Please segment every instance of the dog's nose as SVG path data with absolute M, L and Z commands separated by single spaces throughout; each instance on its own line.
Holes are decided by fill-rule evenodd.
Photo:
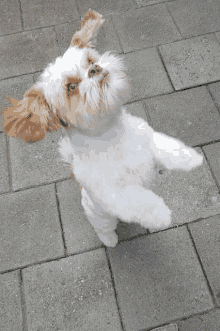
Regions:
M 101 73 L 102 72 L 102 68 L 98 65 L 93 65 L 89 70 L 88 74 L 89 78 L 90 78 L 96 75 Z

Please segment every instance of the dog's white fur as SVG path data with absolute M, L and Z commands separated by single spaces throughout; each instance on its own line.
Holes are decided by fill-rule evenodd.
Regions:
M 89 220 L 104 244 L 112 247 L 117 244 L 118 238 L 115 230 L 117 226 L 118 218 L 127 222 L 137 222 L 147 228 L 163 228 L 169 226 L 171 222 L 171 212 L 162 199 L 151 191 L 151 186 L 155 179 L 155 164 L 159 162 L 168 169 L 176 169 L 189 170 L 202 164 L 203 157 L 191 148 L 186 146 L 180 141 L 154 131 L 143 119 L 129 115 L 123 106 L 128 89 L 128 85 L 122 60 L 118 57 L 108 52 L 101 56 L 92 48 L 90 43 L 99 27 L 104 21 L 98 13 L 88 12 L 83 22 L 81 30 L 74 35 L 70 47 L 65 54 L 47 67 L 34 87 L 26 93 L 23 100 L 14 104 L 13 112 L 5 110 L 5 132 L 12 136 L 21 137 L 27 141 L 31 141 L 32 133 L 28 120 L 37 118 L 41 124 L 39 131 L 39 139 L 43 139 L 44 131 L 55 131 L 61 123 L 66 124 L 66 136 L 59 141 L 59 148 L 63 161 L 71 165 L 76 179 L 82 187 L 82 205 Z M 100 71 L 91 72 L 95 65 Z M 88 59 L 92 59 L 93 64 L 90 63 Z M 63 121 L 57 122 L 57 117 Z

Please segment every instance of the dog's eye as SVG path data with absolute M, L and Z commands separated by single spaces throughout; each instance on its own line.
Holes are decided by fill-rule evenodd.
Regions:
M 93 65 L 95 63 L 90 59 L 88 60 L 89 64 L 89 65 Z
M 71 83 L 67 84 L 67 87 L 68 91 L 72 91 L 73 92 L 79 84 L 78 82 L 74 83 L 75 84 Z

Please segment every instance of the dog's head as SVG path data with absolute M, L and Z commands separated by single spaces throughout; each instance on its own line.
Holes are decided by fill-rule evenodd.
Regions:
M 38 82 L 28 91 L 24 95 L 21 101 L 9 98 L 13 106 L 5 109 L 4 114 L 4 132 L 11 136 L 18 137 L 28 142 L 39 140 L 43 139 L 46 131 L 56 131 L 59 127 L 64 126 L 67 130 L 72 126 L 81 130 L 88 129 L 93 129 L 108 114 L 113 114 L 124 101 L 127 95 L 128 85 L 127 78 L 124 72 L 124 66 L 122 60 L 118 57 L 109 52 L 101 55 L 93 48 L 92 43 L 96 35 L 99 28 L 104 22 L 101 15 L 93 11 L 89 11 L 82 22 L 81 29 L 73 35 L 70 46 L 63 56 L 58 58 L 44 70 Z

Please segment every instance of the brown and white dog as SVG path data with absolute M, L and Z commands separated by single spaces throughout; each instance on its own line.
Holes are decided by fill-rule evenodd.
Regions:
M 162 199 L 151 191 L 151 185 L 155 179 L 155 173 L 154 164 L 159 162 L 169 169 L 178 169 L 189 170 L 202 164 L 202 156 L 194 150 L 177 140 L 156 132 L 142 119 L 127 114 L 126 109 L 122 106 L 128 94 L 128 84 L 124 66 L 121 58 L 109 52 L 100 55 L 92 46 L 92 42 L 99 28 L 104 22 L 101 15 L 93 11 L 89 11 L 82 22 L 81 29 L 73 35 L 70 46 L 63 56 L 59 57 L 45 69 L 37 83 L 25 93 L 21 101 L 10 99 L 13 106 L 4 110 L 4 132 L 13 137 L 20 138 L 27 142 L 32 142 L 43 139 L 46 132 L 55 131 L 62 126 L 66 129 L 66 137 L 61 139 L 59 143 L 59 150 L 64 161 L 71 165 L 77 180 L 82 187 L 82 205 L 89 220 L 104 244 L 108 246 L 116 246 L 118 239 L 115 229 L 119 218 L 127 222 L 137 222 L 148 228 L 157 228 L 170 226 L 171 220 L 171 212 Z

